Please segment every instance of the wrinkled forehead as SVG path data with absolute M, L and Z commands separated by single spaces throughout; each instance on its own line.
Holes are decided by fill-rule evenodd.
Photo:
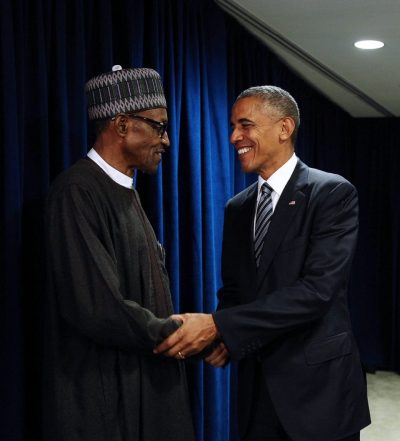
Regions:
M 149 117 L 159 121 L 167 121 L 168 119 L 168 113 L 166 108 L 161 107 L 157 107 L 157 108 L 150 109 L 138 112 L 135 112 L 136 114 Z

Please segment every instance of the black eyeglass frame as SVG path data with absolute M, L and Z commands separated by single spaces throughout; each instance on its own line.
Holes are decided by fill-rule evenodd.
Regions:
M 166 132 L 168 127 L 168 123 L 166 122 L 161 122 L 150 118 L 135 114 L 127 113 L 122 113 L 125 115 L 132 118 L 140 120 L 152 126 L 157 129 L 158 136 L 162 139 L 164 136 Z M 114 121 L 117 115 L 110 119 Z
M 167 122 L 163 122 L 157 121 L 153 119 L 139 115 L 131 113 L 123 113 L 127 116 L 136 119 L 141 120 L 157 129 L 158 134 L 161 139 L 163 138 L 166 132 L 168 127 L 168 123 Z M 117 115 L 114 117 L 110 119 L 114 121 Z

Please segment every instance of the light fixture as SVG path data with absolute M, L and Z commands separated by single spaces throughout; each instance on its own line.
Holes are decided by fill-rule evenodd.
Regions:
M 354 43 L 354 46 L 360 49 L 369 50 L 382 48 L 384 45 L 384 43 L 380 41 L 374 40 L 362 40 Z

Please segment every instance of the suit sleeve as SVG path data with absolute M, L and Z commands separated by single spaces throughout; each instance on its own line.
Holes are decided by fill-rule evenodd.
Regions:
M 56 308 L 63 321 L 80 333 L 101 345 L 151 352 L 152 348 L 179 327 L 179 323 L 168 319 L 158 319 L 152 312 L 133 301 L 124 299 L 120 291 L 120 283 L 115 256 L 105 248 L 98 224 L 104 221 L 89 192 L 74 184 L 62 191 L 48 201 L 47 224 L 48 237 L 47 242 L 49 275 L 52 288 L 49 293 L 55 297 L 50 300 L 56 303 Z
M 236 268 L 233 262 L 232 256 L 235 254 L 234 240 L 235 234 L 234 227 L 234 223 L 230 221 L 230 208 L 229 204 L 225 207 L 223 236 L 222 253 L 221 264 L 221 273 L 223 282 L 223 286 L 218 290 L 218 310 L 238 305 L 239 303 L 239 296 L 237 284 L 235 280 L 235 274 Z
M 341 182 L 319 197 L 319 205 L 316 209 L 301 271 L 297 280 L 258 298 L 253 302 L 215 312 L 213 316 L 222 337 L 230 352 L 233 359 L 240 359 L 247 355 L 246 347 L 250 346 L 256 351 L 277 338 L 306 326 L 324 316 L 339 293 L 346 290 L 358 232 L 358 200 L 355 188 L 347 182 Z

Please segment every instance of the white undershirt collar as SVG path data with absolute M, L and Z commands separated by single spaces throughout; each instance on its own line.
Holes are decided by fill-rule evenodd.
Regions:
M 260 193 L 260 189 L 265 181 L 273 190 L 271 195 L 273 207 L 274 210 L 277 203 L 297 164 L 297 158 L 294 152 L 290 159 L 271 175 L 268 180 L 264 180 L 260 175 L 258 178 L 258 194 L 257 203 Z
M 132 189 L 133 187 L 133 178 L 129 177 L 113 167 L 104 160 L 93 147 L 88 153 L 87 156 L 97 164 L 110 178 L 118 184 L 127 188 Z

